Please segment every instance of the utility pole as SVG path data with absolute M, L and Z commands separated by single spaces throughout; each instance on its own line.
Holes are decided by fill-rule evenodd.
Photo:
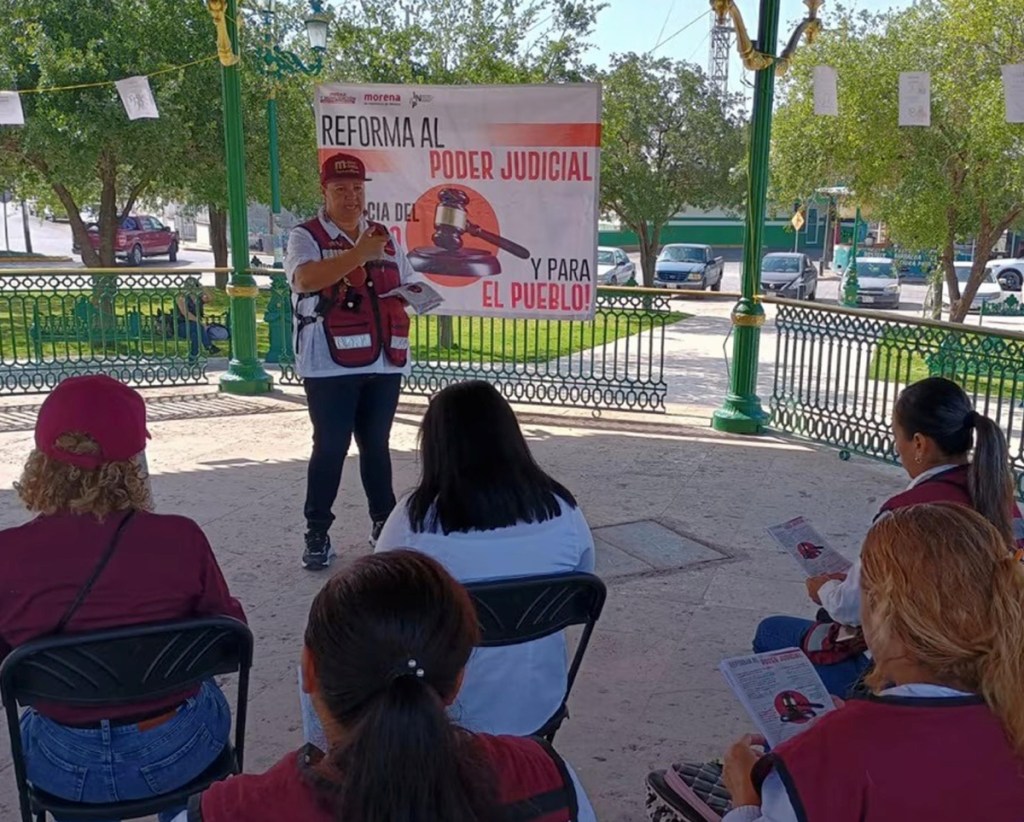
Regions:
M 21 203 L 21 207 L 23 231 L 26 253 L 30 254 L 33 252 L 31 238 L 29 220 L 29 213 L 26 201 L 22 198 Z

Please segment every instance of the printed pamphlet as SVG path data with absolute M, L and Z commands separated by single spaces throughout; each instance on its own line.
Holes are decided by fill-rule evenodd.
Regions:
M 804 517 L 798 517 L 785 523 L 768 528 L 768 533 L 777 543 L 794 557 L 808 577 L 836 573 L 847 573 L 853 564 L 829 546 Z
M 720 671 L 770 746 L 774 747 L 804 730 L 813 720 L 835 708 L 831 697 L 808 658 L 797 647 L 782 650 L 727 659 L 720 663 Z
M 381 295 L 381 297 L 399 296 L 413 309 L 416 314 L 423 314 L 432 311 L 441 305 L 444 301 L 440 294 L 426 282 L 414 282 L 403 284 L 396 288 Z

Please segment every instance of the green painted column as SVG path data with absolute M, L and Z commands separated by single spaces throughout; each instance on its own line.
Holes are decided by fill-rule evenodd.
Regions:
M 760 276 L 769 171 L 770 141 L 776 67 L 772 65 L 756 72 L 753 106 L 748 178 L 746 229 L 744 244 L 741 298 L 732 311 L 734 329 L 733 358 L 730 376 L 730 389 L 722 406 L 713 414 L 712 425 L 718 431 L 742 434 L 756 434 L 763 431 L 768 419 L 756 393 L 760 336 L 760 331 L 765 319 L 764 309 L 756 299 L 760 286 Z M 757 47 L 762 53 L 774 56 L 776 52 L 781 0 L 761 0 Z
M 283 244 L 280 232 L 281 197 L 277 106 L 276 101 L 276 89 L 273 89 L 267 103 L 267 118 L 269 142 L 269 164 L 271 199 L 270 227 L 272 238 L 274 262 L 272 266 L 276 269 L 283 269 Z
M 256 339 L 256 300 L 258 289 L 254 279 L 248 272 L 248 231 L 241 88 L 239 63 L 224 65 L 222 61 L 222 86 L 224 113 L 225 157 L 227 167 L 229 216 L 232 272 L 227 290 L 230 300 L 231 324 L 231 357 L 228 370 L 220 379 L 220 389 L 226 393 L 252 395 L 271 391 L 272 380 L 257 358 Z M 238 15 L 237 0 L 227 0 L 224 20 L 232 51 L 239 55 L 237 23 Z

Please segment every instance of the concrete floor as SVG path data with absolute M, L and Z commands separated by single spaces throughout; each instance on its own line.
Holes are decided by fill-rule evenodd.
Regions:
M 900 470 L 867 461 L 841 462 L 834 452 L 776 438 L 732 438 L 706 428 L 702 411 L 689 406 L 685 416 L 602 415 L 517 409 L 538 461 L 577 495 L 593 529 L 621 526 L 598 533 L 598 569 L 609 585 L 609 598 L 571 699 L 572 716 L 558 736 L 558 746 L 577 768 L 602 821 L 643 820 L 641 779 L 649 769 L 678 759 L 719 756 L 731 740 L 751 727 L 715 669 L 721 658 L 746 651 L 758 619 L 774 612 L 812 615 L 797 565 L 768 542 L 763 529 L 796 515 L 808 515 L 836 548 L 853 557 L 879 501 L 904 484 Z M 247 771 L 263 770 L 302 741 L 294 670 L 309 602 L 325 579 L 299 567 L 305 463 L 311 433 L 300 393 L 248 399 L 179 391 L 151 392 L 152 442 L 150 460 L 159 510 L 195 517 L 209 536 L 233 592 L 244 604 L 257 639 L 248 730 Z M 25 520 L 11 486 L 31 445 L 35 398 L 23 398 L 0 406 L 0 528 Z M 345 473 L 333 536 L 343 563 L 365 551 L 368 524 L 354 455 Z M 397 490 L 409 488 L 416 476 L 415 438 L 422 405 L 411 401 L 400 407 L 393 440 Z M 7 744 L 0 745 L 0 819 L 13 821 L 17 810 Z M 651 531 L 654 522 L 690 539 L 688 543 Z

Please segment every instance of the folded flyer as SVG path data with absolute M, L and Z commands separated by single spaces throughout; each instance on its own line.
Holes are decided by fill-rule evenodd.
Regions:
M 850 561 L 829 546 L 804 517 L 798 517 L 785 523 L 768 528 L 768 533 L 778 544 L 795 558 L 808 577 L 834 573 L 847 573 L 852 565 Z
M 427 283 L 418 281 L 403 284 L 396 288 L 381 295 L 381 297 L 391 297 L 396 296 L 400 297 L 418 314 L 428 313 L 441 305 L 444 301 L 440 294 Z
M 773 748 L 804 730 L 813 720 L 835 708 L 831 697 L 811 663 L 800 649 L 792 648 L 759 654 L 755 654 L 723 660 L 719 667 L 728 684 L 753 720 L 759 731 Z

